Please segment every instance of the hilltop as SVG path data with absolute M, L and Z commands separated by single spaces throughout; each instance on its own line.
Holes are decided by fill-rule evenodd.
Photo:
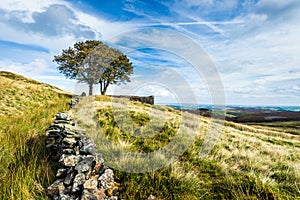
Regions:
M 51 85 L 43 83 L 9 72 L 4 71 L 0 71 L 0 91 L 1 95 L 0 98 L 0 116 L 6 115 L 19 114 L 24 112 L 31 107 L 36 107 L 43 106 L 43 104 L 47 104 L 53 101 L 56 96 L 72 95 L 71 94 Z
M 116 181 L 120 183 L 119 192 L 120 199 L 147 199 L 154 196 L 158 199 L 277 199 L 300 199 L 300 162 L 300 130 L 290 122 L 288 129 L 279 124 L 275 126 L 251 125 L 244 125 L 232 122 L 213 120 L 208 117 L 184 113 L 165 106 L 150 105 L 124 99 L 115 99 L 105 96 L 85 97 L 70 113 L 95 141 L 104 157 L 113 157 L 106 161 L 116 168 L 115 173 Z M 0 72 L 0 88 L 1 92 L 0 103 L 0 195 L 1 199 L 47 199 L 45 188 L 53 182 L 58 165 L 49 160 L 45 145 L 45 132 L 53 120 L 53 115 L 60 111 L 68 111 L 71 95 L 55 87 L 7 72 Z M 136 158 L 118 159 L 123 152 L 144 153 L 151 153 L 165 147 L 164 151 L 170 153 L 174 150 L 169 143 L 181 146 L 186 142 L 190 142 L 187 149 L 174 160 L 170 159 L 168 165 L 161 169 L 149 171 L 145 173 L 130 173 L 117 169 L 151 169 L 154 165 L 164 164 L 167 157 L 159 151 L 155 155 L 150 165 Z M 221 133 L 214 147 L 204 158 L 201 154 L 208 130 L 219 126 Z M 96 129 L 101 129 L 103 138 L 97 133 Z M 171 143 L 175 138 L 177 143 Z M 191 141 L 189 136 L 194 136 Z

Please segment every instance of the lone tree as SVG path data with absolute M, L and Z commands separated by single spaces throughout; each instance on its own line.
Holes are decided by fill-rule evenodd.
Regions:
M 84 42 L 78 42 L 73 45 L 75 46 L 63 50 L 61 55 L 54 56 L 54 61 L 58 63 L 58 68 L 61 74 L 62 73 L 68 78 L 72 79 L 76 79 L 80 82 L 87 83 L 89 86 L 89 95 L 92 95 L 93 87 L 94 84 L 100 84 L 100 91 L 101 95 L 105 95 L 108 87 L 111 84 L 119 84 L 123 83 L 130 82 L 130 76 L 133 72 L 133 67 L 126 55 L 125 55 L 117 49 L 111 48 L 99 41 L 92 40 L 88 40 Z

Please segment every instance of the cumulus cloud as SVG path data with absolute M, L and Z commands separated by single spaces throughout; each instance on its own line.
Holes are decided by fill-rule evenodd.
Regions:
M 45 73 L 48 67 L 48 63 L 46 60 L 40 59 L 36 59 L 31 62 L 27 63 L 22 63 L 16 62 L 9 60 L 1 60 L 0 63 L 0 70 L 10 71 L 13 72 L 27 76 L 37 76 L 41 74 Z
M 57 71 L 53 65 L 47 60 L 41 58 L 37 58 L 29 62 L 24 63 L 20 62 L 16 62 L 11 60 L 0 60 L 0 71 L 8 71 L 25 76 L 25 77 L 29 77 L 33 79 L 56 86 L 66 91 L 68 91 L 73 92 L 76 83 L 75 80 L 68 80 L 63 77 L 63 75 L 58 75 Z
M 131 15 L 133 21 L 111 21 L 84 11 L 62 0 L 38 0 L 28 1 L 12 0 L 0 2 L 0 40 L 12 41 L 23 44 L 41 46 L 49 50 L 46 54 L 57 54 L 60 50 L 69 46 L 82 39 L 104 39 L 114 44 L 110 39 L 119 34 L 126 35 L 126 31 L 143 26 L 160 27 L 169 27 L 192 39 L 207 52 L 221 75 L 228 101 L 233 103 L 250 102 L 256 103 L 263 102 L 267 103 L 280 101 L 296 105 L 300 100 L 297 96 L 299 92 L 300 62 L 299 54 L 300 50 L 300 30 L 299 26 L 300 12 L 300 2 L 296 0 L 280 0 L 275 2 L 271 0 L 231 0 L 227 1 L 215 0 L 175 0 L 169 3 L 158 1 L 144 2 L 132 0 L 124 0 L 123 10 Z M 132 80 L 141 85 L 143 80 L 158 82 L 162 79 L 168 80 L 171 85 L 178 84 L 165 68 L 175 70 L 195 92 L 195 96 L 200 99 L 204 96 L 209 96 L 204 78 L 199 82 L 199 75 L 193 71 L 188 63 L 166 53 L 136 51 L 135 46 L 139 47 L 139 42 L 147 40 L 156 46 L 166 47 L 172 44 L 182 49 L 180 38 L 176 39 L 172 37 L 163 39 L 155 36 L 154 31 L 137 35 L 130 35 L 132 39 L 129 44 L 123 39 L 122 44 L 135 52 L 130 52 L 125 48 L 121 49 L 127 53 L 137 68 L 136 73 Z M 26 73 L 15 66 L 36 66 L 38 62 L 41 66 L 40 72 L 43 76 L 42 71 L 53 70 L 53 65 L 45 62 L 51 62 L 52 59 L 34 53 L 35 58 L 28 59 L 24 62 L 15 62 L 0 56 L 2 64 L 10 69 Z M 142 92 L 150 91 L 160 93 L 162 98 L 169 95 L 158 86 L 141 89 Z M 189 55 L 191 59 L 197 59 L 198 53 L 192 52 L 184 52 L 184 56 Z M 151 73 L 157 74 L 148 79 L 144 77 Z M 215 77 L 210 77 L 212 83 Z M 24 56 L 31 53 L 24 52 Z M 9 55 L 4 51 L 3 55 Z
M 23 21 L 24 17 L 27 13 L 24 11 L 14 11 L 6 12 L 4 11 L 0 12 L 2 16 L 0 22 L 8 25 L 16 30 L 21 30 L 27 32 L 53 37 L 60 37 L 66 35 L 72 35 L 77 38 L 89 38 L 93 39 L 96 35 L 92 28 L 81 24 L 76 23 L 78 19 L 73 11 L 66 6 L 57 4 L 47 6 L 44 11 L 38 12 L 33 12 L 31 15 L 31 21 Z
M 5 0 L 0 2 L 0 27 L 2 31 L 0 33 L 0 40 L 12 41 L 14 42 L 31 45 L 38 45 L 49 49 L 53 52 L 56 53 L 80 40 L 93 39 L 107 39 L 136 27 L 135 23 L 128 22 L 124 23 L 115 21 L 111 21 L 104 18 L 84 11 L 63 0 L 58 0 L 26 1 L 17 0 L 9 1 Z

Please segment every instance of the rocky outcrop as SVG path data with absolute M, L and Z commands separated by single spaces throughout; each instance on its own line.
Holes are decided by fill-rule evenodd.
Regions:
M 57 170 L 56 179 L 47 189 L 47 194 L 51 199 L 60 200 L 86 200 L 90 199 L 97 200 L 117 200 L 118 185 L 114 180 L 114 171 L 105 166 L 103 158 L 101 154 L 97 153 L 96 146 L 93 141 L 93 140 L 86 136 L 83 130 L 75 124 L 75 122 L 65 113 L 58 113 L 55 117 L 55 121 L 48 129 L 46 134 L 47 136 L 47 149 L 52 158 L 59 163 L 59 169 Z

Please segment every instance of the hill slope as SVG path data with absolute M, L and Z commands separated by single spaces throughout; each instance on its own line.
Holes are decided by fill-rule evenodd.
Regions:
M 106 156 L 107 162 L 117 169 L 116 176 L 121 185 L 120 197 L 124 199 L 147 199 L 151 194 L 160 199 L 282 199 L 300 199 L 300 134 L 299 130 L 285 132 L 281 127 L 269 129 L 261 126 L 248 126 L 230 122 L 225 122 L 220 137 L 211 152 L 205 157 L 200 156 L 209 129 L 223 124 L 204 117 L 178 112 L 168 107 L 144 105 L 138 102 L 128 102 L 124 100 L 113 100 L 107 97 L 85 98 L 77 106 L 74 112 L 77 121 L 90 132 L 90 136 L 96 141 L 99 150 Z M 182 146 L 184 142 L 188 142 L 192 135 L 195 137 L 185 152 L 175 160 L 167 154 L 176 154 L 180 148 L 174 148 L 174 145 Z M 142 159 L 145 157 L 130 156 L 134 153 L 146 153 L 151 159 L 151 163 Z M 152 169 L 164 162 L 171 164 L 166 167 L 156 171 Z M 140 172 L 147 169 L 148 173 L 127 173 L 123 171 Z M 188 115 L 188 120 L 183 120 L 182 115 Z M 153 156 L 149 155 L 153 152 L 157 153 Z M 170 143 L 176 138 L 176 143 Z M 198 127 L 194 122 L 199 122 Z M 176 135 L 182 135 L 179 139 Z M 164 151 L 158 151 L 161 147 Z
M 62 95 L 72 95 L 56 87 L 43 83 L 30 79 L 24 77 L 20 75 L 17 75 L 13 73 L 4 71 L 0 71 L 0 95 L 1 93 L 0 100 L 0 115 L 6 115 L 19 114 L 33 107 L 43 106 L 44 105 L 55 101 L 56 96 Z
M 38 82 L 13 73 L 0 71 L 0 164 L 0 199 L 47 199 L 44 188 L 50 184 L 54 177 L 52 166 L 48 159 L 45 149 L 45 131 L 53 120 L 53 115 L 60 111 L 68 109 L 67 103 L 72 99 L 70 94 L 50 85 Z
M 114 100 L 114 107 L 111 98 L 107 97 L 85 97 L 72 112 L 78 123 L 89 132 L 90 136 L 95 140 L 101 153 L 107 157 L 107 162 L 116 168 L 115 176 L 120 185 L 120 198 L 127 199 L 146 199 L 152 195 L 160 199 L 284 199 L 300 199 L 300 161 L 300 130 L 290 124 L 288 129 L 280 127 L 248 126 L 230 122 L 225 122 L 220 137 L 211 152 L 205 157 L 201 156 L 203 144 L 210 128 L 223 125 L 208 118 L 189 114 L 184 122 L 182 116 L 186 115 L 168 107 L 147 105 L 136 102 L 128 102 L 122 99 Z M 53 116 L 56 112 L 67 110 L 67 104 L 70 100 L 70 95 L 52 86 L 34 81 L 8 72 L 0 72 L 0 175 L 0 199 L 46 199 L 45 189 L 54 179 L 54 170 L 57 166 L 49 161 L 45 149 L 45 130 L 53 120 Z M 148 163 L 133 157 L 127 157 L 120 159 L 123 152 L 136 153 L 146 153 L 157 152 L 152 158 L 152 162 Z M 186 142 L 191 142 L 184 154 L 179 154 L 177 159 L 169 158 L 158 150 L 165 147 L 164 152 L 176 154 L 178 149 L 174 149 L 172 145 L 182 145 Z M 149 169 L 147 173 L 128 173 L 121 169 L 129 171 Z M 170 163 L 164 168 L 152 171 L 153 167 L 165 163 Z M 101 130 L 103 134 L 99 135 L 96 130 Z M 171 142 L 177 137 L 177 144 Z

